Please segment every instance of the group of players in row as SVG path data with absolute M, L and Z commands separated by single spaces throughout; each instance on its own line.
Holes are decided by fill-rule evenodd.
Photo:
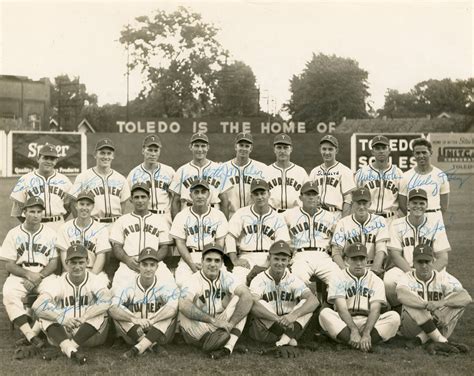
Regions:
M 327 287 L 327 295 L 318 295 L 325 304 L 319 312 L 319 325 L 331 338 L 365 351 L 399 333 L 410 338 L 409 346 L 431 342 L 444 351 L 467 351 L 466 346 L 447 341 L 471 298 L 458 280 L 446 272 L 450 248 L 442 216 L 448 209 L 449 183 L 446 174 L 430 164 L 431 144 L 426 139 L 416 139 L 412 146 L 417 165 L 405 173 L 390 163 L 390 139 L 376 135 L 370 143 L 375 160 L 355 173 L 335 159 L 340 145 L 333 135 L 324 136 L 319 144 L 323 162 L 307 175 L 304 169 L 291 162 L 292 140 L 286 133 L 274 137 L 275 163 L 267 166 L 250 158 L 253 142 L 251 134 L 241 132 L 235 140 L 236 157 L 222 165 L 208 160 L 209 140 L 205 134 L 197 133 L 189 140 L 193 160 L 176 170 L 159 162 L 162 143 L 157 135 L 148 135 L 143 142 L 144 161 L 125 177 L 111 168 L 116 148 L 110 139 L 99 140 L 95 149 L 96 166 L 77 176 L 74 183 L 54 169 L 58 159 L 55 145 L 46 144 L 39 152 L 38 169 L 21 177 L 12 191 L 12 214 L 23 223 L 8 232 L 0 254 L 9 274 L 3 288 L 4 303 L 9 318 L 35 348 L 45 345 L 38 335 L 40 331 L 67 356 L 81 363 L 87 362 L 81 347 L 101 344 L 106 339 L 108 314 L 114 321 L 118 333 L 132 346 L 123 357 L 136 356 L 170 341 L 178 324 L 186 343 L 201 345 L 215 359 L 231 354 L 249 316 L 249 333 L 255 340 L 274 343 L 285 357 L 291 354 L 320 301 L 309 287 L 314 277 Z M 38 320 L 32 325 L 23 301 L 32 293 L 39 294 L 32 308 Z M 175 251 L 181 258 L 173 274 L 162 261 Z M 64 221 L 72 213 L 73 219 Z

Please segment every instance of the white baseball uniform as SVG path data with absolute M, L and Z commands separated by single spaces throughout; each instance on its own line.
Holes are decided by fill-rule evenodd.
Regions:
M 308 180 L 308 174 L 303 168 L 293 163 L 287 169 L 283 169 L 277 166 L 275 162 L 267 167 L 266 180 L 269 186 L 270 196 L 269 202 L 272 207 L 277 210 L 281 211 L 302 205 L 299 199 L 301 186 Z

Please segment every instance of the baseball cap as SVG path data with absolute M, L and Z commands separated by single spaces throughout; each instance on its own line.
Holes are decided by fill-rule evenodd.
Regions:
M 206 180 L 202 179 L 198 179 L 194 180 L 190 187 L 190 190 L 192 190 L 199 186 L 201 186 L 208 190 L 210 190 L 209 184 Z
M 415 198 L 421 198 L 427 200 L 428 200 L 426 191 L 422 189 L 418 188 L 417 188 L 410 190 L 408 196 L 408 201 L 409 201 Z
M 143 146 L 146 147 L 151 145 L 155 145 L 161 147 L 162 145 L 161 138 L 160 140 L 159 136 L 152 134 L 154 135 L 149 135 L 144 138 L 143 142 Z
M 140 183 L 135 183 L 132 187 L 130 192 L 133 193 L 135 190 L 140 189 L 144 191 L 148 194 L 149 197 L 150 193 L 150 189 L 147 184 L 143 182 L 138 182 Z
M 66 261 L 75 258 L 86 258 L 88 257 L 88 253 L 86 248 L 81 244 L 74 244 L 69 247 L 66 252 Z
M 253 179 L 251 183 L 251 185 L 250 189 L 251 193 L 259 189 L 263 189 L 268 191 L 269 189 L 268 183 L 265 180 L 261 179 Z
M 86 199 L 92 202 L 93 203 L 95 203 L 95 199 L 93 193 L 89 190 L 82 190 L 78 195 L 76 200 L 78 201 L 82 199 Z
M 273 244 L 272 245 L 269 250 L 269 254 L 286 254 L 284 255 L 292 256 L 292 252 L 289 246 L 285 241 L 281 240 L 279 241 L 278 241 Z
M 316 183 L 313 181 L 306 181 L 308 182 L 304 183 L 300 190 L 301 194 L 311 191 L 313 191 L 319 194 Z
M 422 244 L 424 245 L 418 245 L 414 248 L 413 255 L 413 260 L 417 261 L 418 260 L 425 260 L 430 261 L 434 259 L 433 250 L 431 246 L 426 244 Z
M 146 247 L 142 250 L 141 250 L 138 258 L 138 262 L 140 262 L 147 259 L 152 259 L 158 262 L 160 261 L 158 257 L 158 251 L 150 247 Z
M 238 143 L 242 141 L 245 141 L 249 143 L 253 144 L 253 136 L 249 133 L 241 132 L 236 136 L 235 143 Z
M 352 192 L 352 201 L 358 202 L 359 201 L 371 201 L 371 197 L 369 189 L 365 188 L 358 188 L 353 191 Z
M 381 144 L 389 146 L 390 144 L 388 138 L 382 135 L 376 135 L 378 136 L 373 137 L 371 141 L 371 147 L 373 147 L 378 144 Z
M 280 134 L 275 136 L 273 144 L 275 145 L 277 144 L 281 144 L 292 145 L 292 141 L 290 137 L 286 134 Z
M 206 143 L 209 143 L 209 140 L 206 134 L 204 133 L 199 132 L 194 134 L 193 134 L 190 141 L 191 144 L 197 141 L 202 141 Z
M 337 149 L 339 146 L 339 144 L 337 138 L 331 135 L 326 135 L 320 140 L 320 144 L 322 144 L 324 142 L 328 142 L 335 146 Z
M 367 257 L 367 250 L 366 246 L 361 243 L 356 243 L 350 244 L 345 250 L 345 255 L 350 258 L 355 257 L 362 256 Z
M 218 244 L 213 242 L 214 243 L 210 243 L 204 246 L 202 253 L 203 258 L 205 254 L 211 251 L 217 252 L 224 256 L 225 253 L 223 248 L 219 245 Z
M 40 197 L 36 196 L 35 196 L 28 198 L 26 202 L 23 207 L 24 208 L 35 206 L 41 206 L 44 210 L 45 206 L 44 202 Z
M 100 150 L 104 148 L 109 148 L 115 151 L 115 147 L 113 143 L 110 139 L 106 138 L 99 140 L 96 144 L 95 151 Z
M 47 144 L 43 145 L 39 151 L 39 155 L 55 157 L 57 158 L 58 156 L 57 149 L 56 151 L 56 146 L 52 144 L 46 143 Z

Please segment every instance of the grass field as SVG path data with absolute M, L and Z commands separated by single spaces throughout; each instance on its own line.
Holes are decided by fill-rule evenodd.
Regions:
M 375 353 L 364 354 L 354 350 L 340 348 L 322 340 L 319 349 L 316 353 L 301 349 L 301 356 L 296 359 L 276 359 L 255 354 L 258 346 L 244 338 L 242 342 L 249 346 L 251 353 L 246 355 L 235 355 L 230 358 L 218 361 L 209 360 L 200 351 L 184 345 L 174 344 L 167 347 L 169 356 L 161 358 L 150 354 L 137 360 L 124 362 L 120 360 L 120 356 L 127 348 L 113 349 L 106 347 L 88 350 L 89 364 L 81 367 L 73 364 L 63 357 L 48 363 L 36 358 L 23 361 L 13 360 L 14 341 L 20 337 L 19 333 L 10 331 L 10 325 L 2 305 L 0 311 L 0 375 L 33 375 L 82 374 L 86 375 L 123 374 L 133 375 L 162 373 L 168 375 L 287 375 L 342 374 L 379 375 L 385 373 L 400 375 L 470 375 L 474 364 L 472 354 L 445 357 L 431 356 L 420 349 L 410 351 L 403 349 L 403 342 L 398 339 L 379 347 Z M 453 251 L 450 255 L 449 264 L 449 271 L 459 279 L 472 296 L 474 292 L 474 280 L 471 275 L 474 264 L 474 253 L 472 249 L 474 214 L 473 208 L 474 195 L 469 177 L 465 176 L 451 182 L 451 194 L 450 213 L 446 222 L 449 238 Z M 15 179 L 0 179 L 0 238 L 2 242 L 8 230 L 18 223 L 9 217 L 10 207 L 8 196 Z M 474 352 L 474 313 L 471 305 L 466 310 L 452 337 L 456 341 L 466 343 Z M 2 285 L 6 275 L 3 264 L 0 268 L 0 282 Z

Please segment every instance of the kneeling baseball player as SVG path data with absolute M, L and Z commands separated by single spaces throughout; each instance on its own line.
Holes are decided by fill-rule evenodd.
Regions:
M 132 358 L 142 354 L 148 349 L 158 350 L 157 344 L 162 345 L 170 342 L 175 332 L 179 296 L 180 292 L 175 282 L 157 272 L 160 259 L 159 252 L 147 246 L 141 251 L 138 260 L 140 270 L 139 275 L 135 277 L 125 289 L 113 290 L 114 304 L 110 309 L 110 314 L 113 319 L 119 335 L 129 344 L 134 346 L 123 354 L 122 358 Z

